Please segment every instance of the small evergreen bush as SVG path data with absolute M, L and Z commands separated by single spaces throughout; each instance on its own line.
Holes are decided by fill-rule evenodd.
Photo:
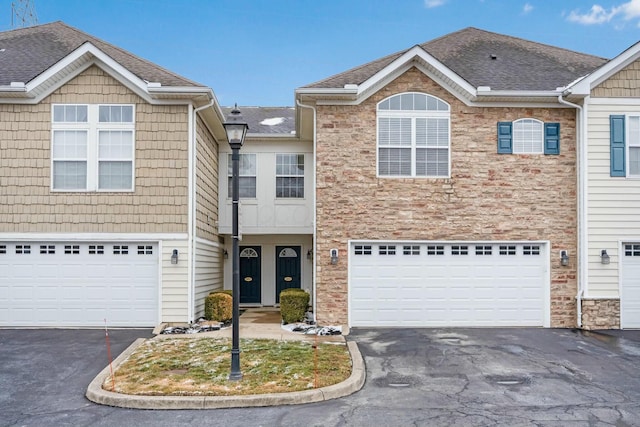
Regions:
M 232 317 L 233 299 L 230 293 L 232 291 L 216 291 L 208 295 L 205 299 L 205 318 L 208 320 L 212 320 L 225 323 L 230 321 Z
M 310 295 L 302 289 L 298 288 L 289 288 L 280 292 L 280 308 L 282 319 L 285 324 L 305 321 L 304 320 L 307 309 L 310 299 Z

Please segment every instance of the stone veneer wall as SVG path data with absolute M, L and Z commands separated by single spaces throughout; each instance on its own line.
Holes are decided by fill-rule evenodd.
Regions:
M 353 239 L 438 240 L 550 240 L 551 327 L 571 327 L 576 325 L 576 273 L 577 231 L 575 110 L 559 108 L 468 107 L 414 67 L 358 105 L 317 106 L 317 254 L 328 254 L 331 248 L 339 248 L 339 263 L 331 266 L 329 256 L 319 256 L 317 270 L 317 320 L 325 324 L 348 324 L 348 240 Z M 411 91 L 423 92 L 444 99 L 451 107 L 451 179 L 399 178 L 376 178 L 376 104 L 394 94 Z M 513 121 L 522 117 L 561 123 L 561 155 L 498 155 L 496 130 L 498 121 Z M 569 251 L 570 265 L 560 266 L 559 252 L 562 248 Z
M 582 323 L 583 329 L 591 330 L 598 329 L 620 329 L 620 299 L 582 299 Z

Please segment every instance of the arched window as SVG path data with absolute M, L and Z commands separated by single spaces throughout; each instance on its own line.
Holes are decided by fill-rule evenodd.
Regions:
M 520 119 L 513 122 L 513 153 L 524 154 L 539 154 L 543 153 L 544 145 L 544 123 L 538 120 L 529 118 L 525 119 Z
M 378 134 L 378 176 L 393 177 L 449 177 L 450 151 L 450 108 L 448 104 L 439 98 L 424 93 L 405 93 L 392 96 L 380 102 L 377 109 Z

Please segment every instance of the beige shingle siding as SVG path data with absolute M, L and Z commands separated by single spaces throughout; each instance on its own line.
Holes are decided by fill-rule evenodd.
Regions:
M 636 61 L 618 72 L 592 90 L 591 97 L 640 97 L 640 61 Z
M 348 285 L 347 251 L 349 239 L 463 240 L 467 241 L 550 240 L 551 327 L 575 326 L 577 229 L 575 110 L 560 108 L 480 108 L 467 106 L 414 67 L 361 104 L 353 106 L 318 106 L 317 164 L 323 166 L 317 170 L 317 254 L 329 254 L 330 248 L 340 248 L 340 262 L 331 266 L 328 256 L 318 256 L 317 281 L 317 316 L 320 324 L 347 324 Z M 376 104 L 386 97 L 407 91 L 419 91 L 439 97 L 451 105 L 451 179 L 381 178 L 376 177 Z M 561 155 L 497 155 L 496 122 L 516 120 L 520 118 L 533 118 L 546 122 L 559 122 L 561 126 Z M 558 252 L 563 249 L 568 250 L 571 259 L 569 267 L 561 267 Z
M 0 199 L 0 232 L 143 232 L 147 233 L 168 232 L 187 232 L 188 158 L 187 154 L 188 132 L 188 117 L 187 106 L 172 106 L 150 105 L 94 65 L 57 90 L 38 105 L 12 105 L 0 104 Z M 51 107 L 52 103 L 134 103 L 136 112 L 135 193 L 51 192 Z
M 218 164 L 218 143 L 203 122 L 199 116 L 196 123 L 197 151 L 196 207 L 196 236 L 202 238 L 215 242 L 218 242 Z

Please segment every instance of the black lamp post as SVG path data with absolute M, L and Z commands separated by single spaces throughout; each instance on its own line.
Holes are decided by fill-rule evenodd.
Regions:
M 240 369 L 239 324 L 240 275 L 239 268 L 239 235 L 238 216 L 239 194 L 239 168 L 240 150 L 243 144 L 249 126 L 243 118 L 236 105 L 227 118 L 224 125 L 229 144 L 232 150 L 232 217 L 233 221 L 232 232 L 233 236 L 232 259 L 232 289 L 233 297 L 232 320 L 232 337 L 231 368 L 229 380 L 237 381 L 242 379 L 242 373 Z

